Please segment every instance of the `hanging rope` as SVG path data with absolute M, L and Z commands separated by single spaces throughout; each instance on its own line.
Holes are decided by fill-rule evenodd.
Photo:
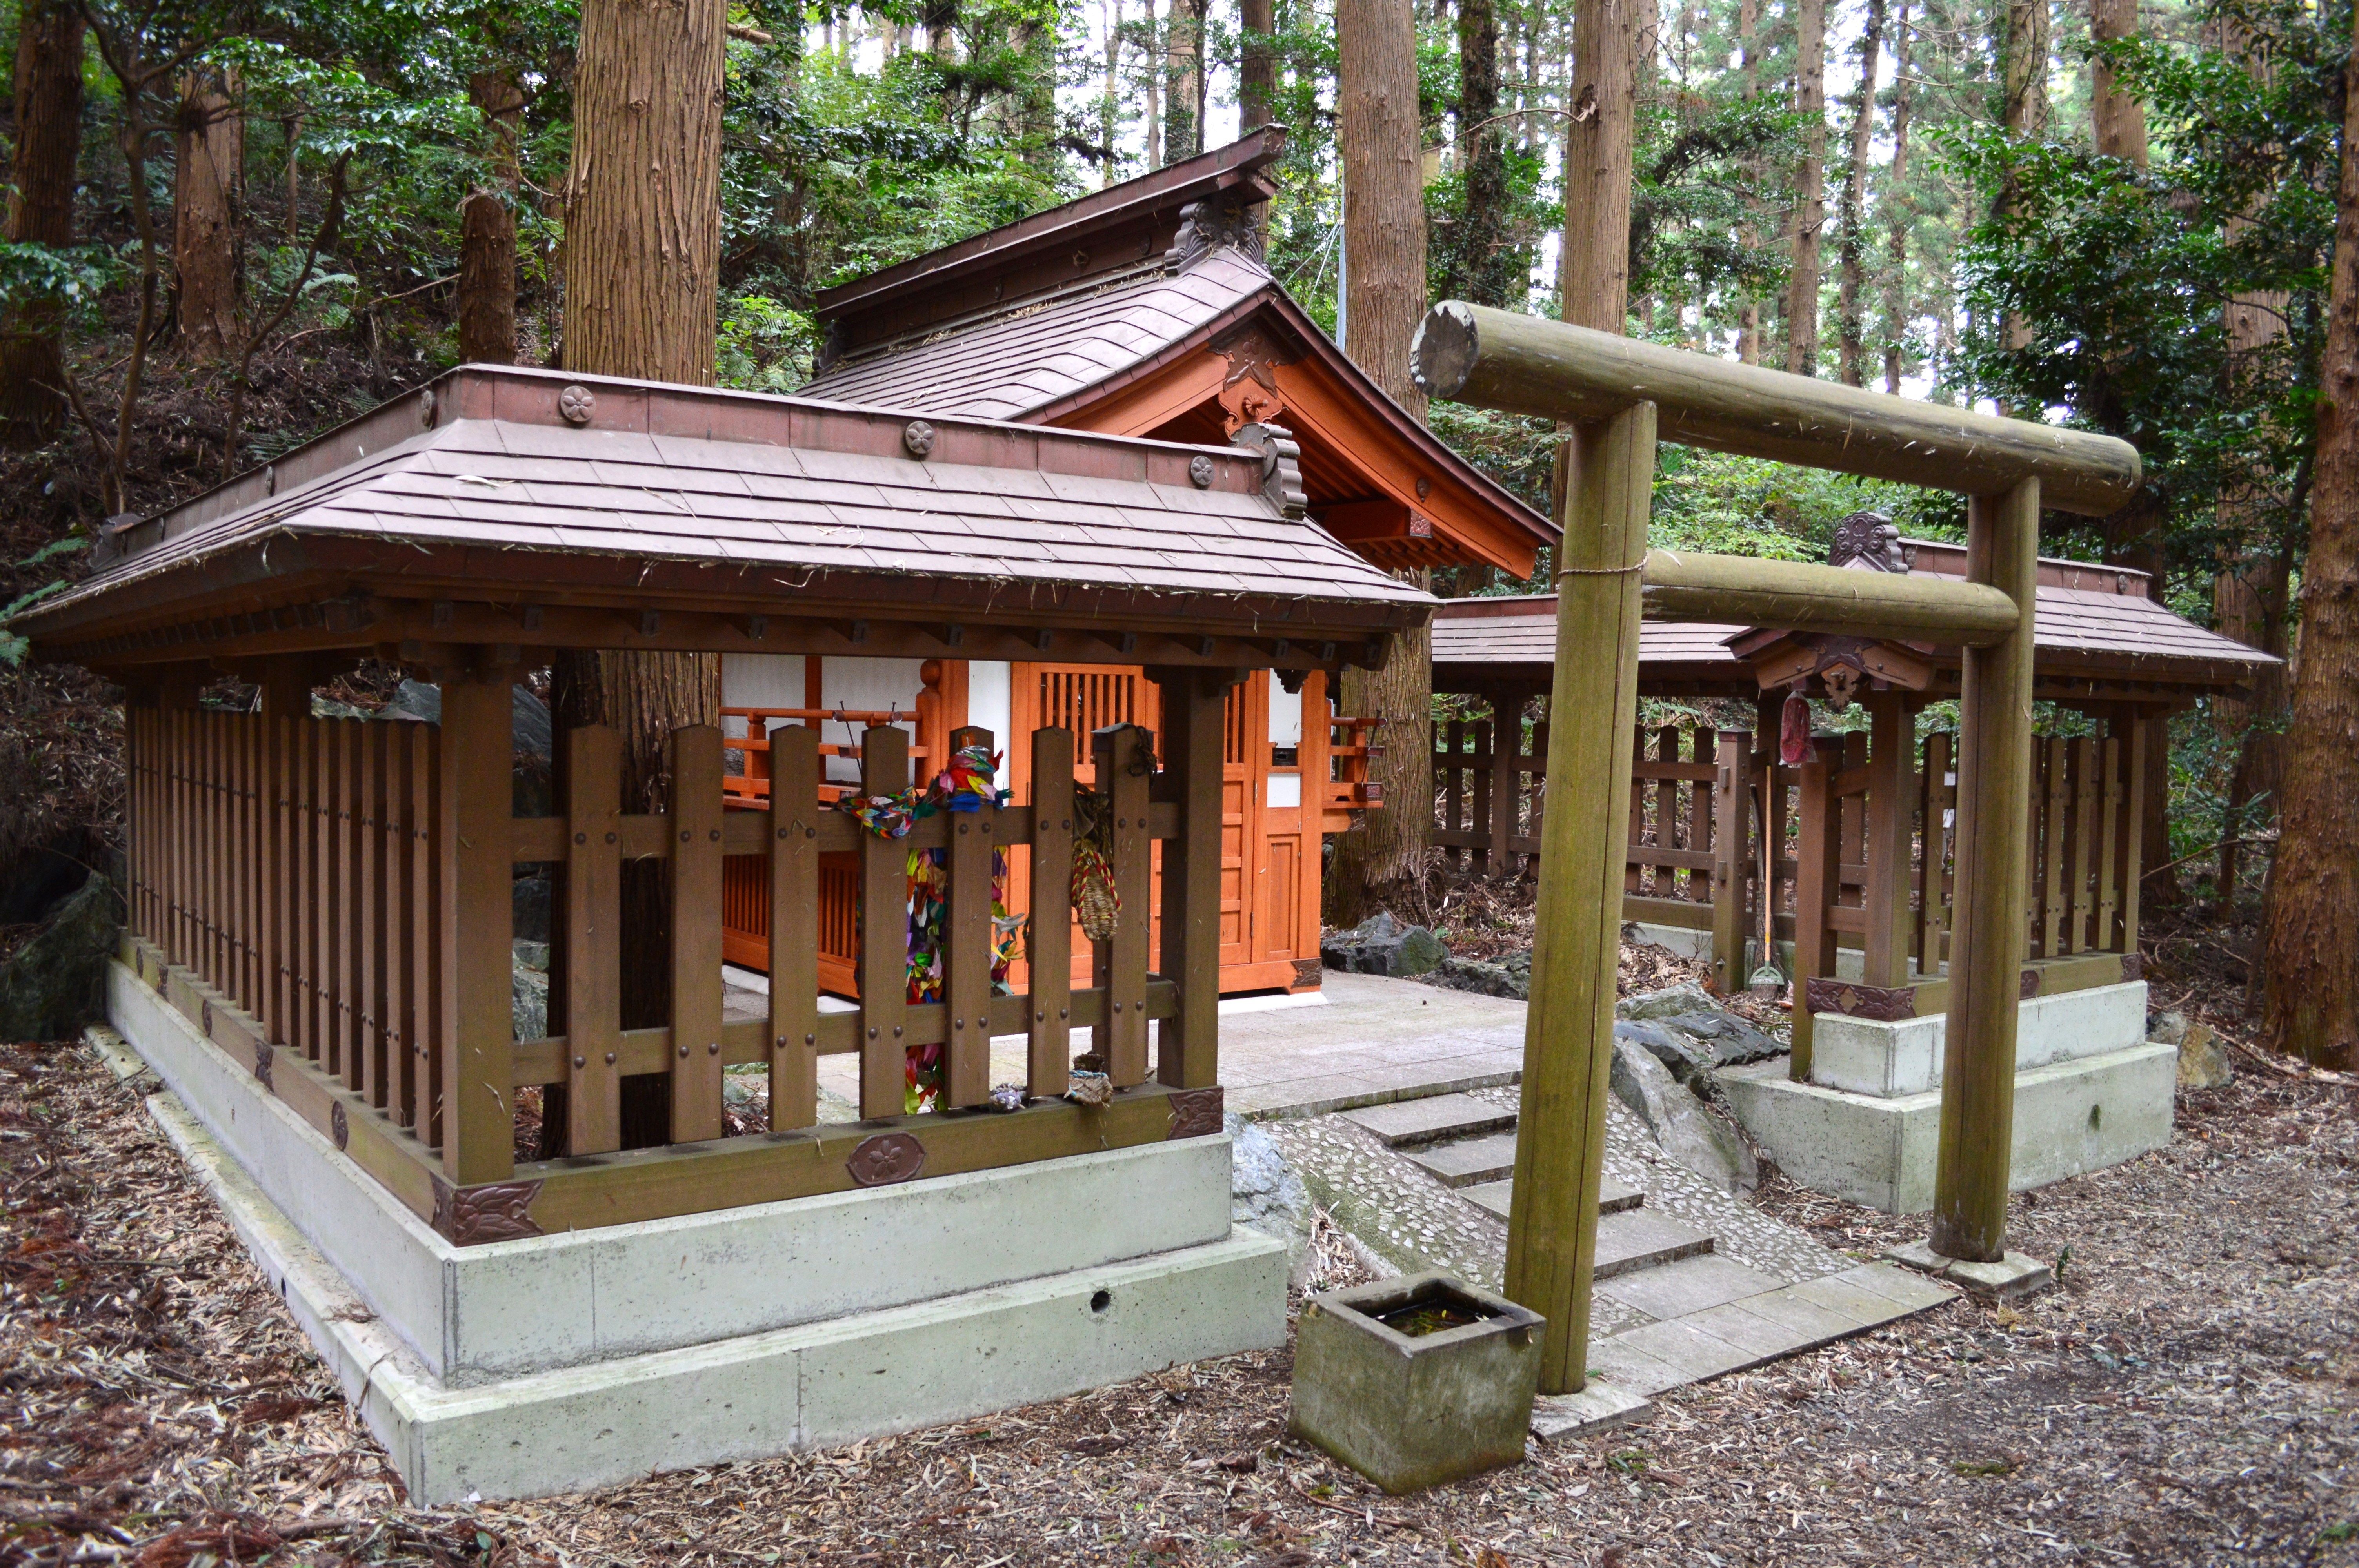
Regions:
M 1070 898 L 1085 937 L 1093 942 L 1112 941 L 1119 923 L 1121 901 L 1112 862 L 1114 824 L 1111 795 L 1077 783 L 1074 792 L 1075 826 Z

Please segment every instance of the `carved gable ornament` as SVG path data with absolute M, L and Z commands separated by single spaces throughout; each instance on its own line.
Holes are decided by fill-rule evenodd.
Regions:
M 1178 234 L 1166 257 L 1183 271 L 1216 249 L 1232 248 L 1259 265 L 1265 263 L 1264 237 L 1251 212 L 1251 207 L 1237 194 L 1233 192 L 1182 206 Z

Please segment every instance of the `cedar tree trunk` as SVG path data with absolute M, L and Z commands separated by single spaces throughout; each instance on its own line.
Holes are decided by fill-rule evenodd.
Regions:
M 174 255 L 179 284 L 179 339 L 184 351 L 199 360 L 232 356 L 242 341 L 244 121 L 229 81 L 209 70 L 184 77 L 178 124 Z
M 1409 377 L 1409 345 L 1426 307 L 1427 249 L 1414 21 L 1410 7 L 1395 0 L 1338 0 L 1338 134 L 1343 168 L 1346 352 L 1377 386 L 1421 421 L 1427 400 Z M 1326 890 L 1332 924 L 1355 925 L 1375 903 L 1397 900 L 1408 892 L 1421 871 L 1431 827 L 1430 735 L 1431 681 L 1430 633 L 1422 630 L 1395 638 L 1386 665 L 1375 672 L 1347 669 L 1340 685 L 1339 713 L 1384 720 L 1372 740 L 1384 752 L 1371 761 L 1368 777 L 1383 785 L 1384 806 L 1366 814 L 1362 828 L 1339 837 Z M 1409 574 L 1422 585 L 1430 574 Z
M 2359 795 L 2351 786 L 2351 759 L 2359 753 L 2359 17 L 2355 17 L 2353 53 L 2345 72 L 2345 117 L 2329 320 L 2324 346 L 2309 546 L 2303 569 L 2301 652 L 2293 690 L 2277 849 L 2274 860 L 2264 949 L 2268 1024 L 2277 1047 L 2317 1064 L 2347 1070 L 2359 1065 Z
M 1824 42 L 1825 0 L 1797 0 L 1797 51 L 1795 108 L 1804 122 L 1805 150 L 1796 173 L 1796 192 L 1791 266 L 1787 301 L 1788 335 L 1787 371 L 1815 376 L 1819 346 L 1819 298 L 1821 271 L 1821 232 L 1824 222 L 1823 183 L 1825 149 Z
M 8 241 L 61 246 L 73 243 L 73 204 L 81 142 L 84 16 L 72 0 L 23 0 L 14 86 L 16 151 L 6 210 L 5 234 Z M 0 441 L 12 450 L 42 446 L 56 431 L 67 413 L 60 313 L 52 305 L 28 306 L 0 332 Z
M 1501 308 L 1522 308 L 1526 284 L 1516 254 L 1507 243 L 1506 220 L 1509 193 L 1504 127 L 1488 124 L 1499 113 L 1498 29 L 1495 0 L 1461 0 L 1457 14 L 1460 71 L 1459 146 L 1466 161 L 1465 203 L 1450 243 L 1451 257 L 1443 290 L 1448 296 Z
M 1868 0 L 1860 52 L 1862 76 L 1854 97 L 1839 238 L 1839 357 L 1841 380 L 1848 386 L 1864 387 L 1864 305 L 1866 242 L 1864 203 L 1875 103 L 1874 87 L 1886 15 L 1886 0 Z
M 2148 146 L 2142 104 L 2132 95 L 2121 90 L 2112 69 L 2102 59 L 2092 60 L 2091 103 L 2093 140 L 2099 154 L 2129 161 L 2143 169 L 2148 163 Z M 2138 0 L 2092 0 L 2092 37 L 2099 45 L 2136 37 L 2138 30 Z
M 582 16 L 573 164 L 567 191 L 565 362 L 577 372 L 709 385 L 714 381 L 725 5 L 720 0 L 587 0 Z M 625 811 L 648 811 L 661 803 L 671 730 L 718 721 L 720 671 L 716 654 L 610 651 L 560 655 L 551 674 L 559 731 L 587 722 L 612 723 L 623 735 Z M 625 868 L 624 1027 L 661 1023 L 669 1007 L 662 865 L 651 860 Z M 668 1080 L 654 1076 L 625 1080 L 625 1145 L 639 1146 L 669 1139 Z M 931 37 L 946 46 L 947 26 Z
M 1899 395 L 1908 321 L 1906 275 L 1911 211 L 1906 189 L 1910 107 L 1908 0 L 1902 0 L 1894 30 L 1896 77 L 1893 119 L 1893 150 L 1887 174 L 1885 200 L 1888 227 L 1888 267 L 1883 288 L 1886 328 L 1883 363 L 1886 393 Z
M 488 152 L 493 182 L 472 192 L 463 205 L 458 307 L 461 359 L 468 362 L 513 363 L 516 356 L 516 230 L 513 203 L 521 179 L 518 142 L 525 99 L 513 70 L 474 72 L 470 81 L 470 98 L 487 121 L 493 140 Z

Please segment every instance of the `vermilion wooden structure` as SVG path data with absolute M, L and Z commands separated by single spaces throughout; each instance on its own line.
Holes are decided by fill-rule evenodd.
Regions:
M 1246 670 L 1370 664 L 1431 605 L 1302 521 L 1260 455 L 529 371 L 467 367 L 171 512 L 109 532 L 94 575 L 16 621 L 39 659 L 82 663 L 129 689 L 131 918 L 123 960 L 206 1036 L 444 1235 L 469 1243 L 741 1205 L 1220 1130 L 1216 1049 L 1224 696 Z M 672 735 L 669 809 L 622 800 L 619 736 L 594 727 L 566 734 L 555 815 L 514 815 L 510 685 L 558 647 L 1024 657 L 1144 665 L 1160 728 L 1041 726 L 1005 741 L 1030 761 L 1031 803 L 926 817 L 906 838 L 876 838 L 821 802 L 821 732 L 789 726 L 768 736 L 765 808 L 727 810 L 723 731 L 700 726 Z M 1080 988 L 1063 957 L 1075 762 L 1090 758 L 1115 817 L 1110 857 L 1129 912 Z M 511 1020 L 511 882 L 522 865 L 562 867 L 562 1037 L 516 1040 Z M 619 1015 L 621 863 L 660 860 L 671 886 L 669 1022 L 625 1032 Z M 723 1013 L 723 863 L 735 855 L 764 867 L 772 983 L 766 1014 Z M 441 684 L 439 726 L 313 717 L 311 688 L 370 654 Z M 950 887 L 944 1000 L 905 1000 L 907 859 L 919 848 L 944 853 Z M 861 877 L 858 1011 L 821 1010 L 820 867 L 841 854 Z M 1021 994 L 993 987 L 991 890 L 995 848 L 1034 868 L 1034 978 Z M 518 1162 L 515 1089 L 565 1084 L 571 1157 Z M 634 1074 L 669 1079 L 670 1142 L 620 1151 L 620 1081 Z M 766 1062 L 773 1132 L 722 1137 L 723 1068 Z M 863 1123 L 813 1125 L 817 1056 L 857 1054 Z M 911 783 L 905 731 L 871 724 L 857 737 L 863 789 L 889 795 Z M 992 1033 L 1028 1035 L 1027 1105 L 985 1112 Z M 1093 1027 L 1115 1093 L 1103 1108 L 1062 1100 L 1075 1028 Z M 901 1116 L 907 1050 L 945 1047 L 943 1111 Z M 258 712 L 200 707 L 200 688 L 227 672 L 260 686 Z M 1147 857 L 1160 848 L 1159 941 L 1148 930 Z
M 1812 1016 L 1829 1011 L 1894 1020 L 1942 1012 L 1954 885 L 1955 735 L 1915 735 L 1916 709 L 1960 692 L 1961 647 L 1692 622 L 1650 622 L 1640 627 L 1637 688 L 1641 697 L 1731 699 L 1756 707 L 1752 730 L 1663 729 L 1638 736 L 1632 763 L 1625 919 L 1711 933 L 1714 969 L 1723 986 L 1741 987 L 1751 968 L 1747 946 L 1760 935 L 1765 832 L 1775 935 L 1796 945 L 1795 1076 L 1809 1072 Z M 2201 696 L 2243 689 L 2272 657 L 2184 621 L 2154 598 L 2147 573 L 2090 563 L 2044 558 L 2038 566 L 2034 697 L 2083 720 L 2082 734 L 2043 736 L 2034 750 L 2023 985 L 2027 997 L 2136 979 L 2143 818 L 2143 756 L 2168 715 Z M 1435 689 L 1487 700 L 1495 719 L 1444 727 L 1434 757 L 1445 817 L 1435 841 L 1488 869 L 1516 873 L 1538 853 L 1547 741 L 1545 718 L 1522 752 L 1521 728 L 1496 718 L 1545 705 L 1555 658 L 1557 600 L 1547 596 L 1449 600 L 1433 622 Z M 1937 541 L 1873 540 L 1881 520 L 1865 514 L 1837 533 L 1831 565 L 1953 580 L 1964 578 L 1964 547 Z M 1869 730 L 1818 738 L 1814 762 L 1782 765 L 1777 745 L 1780 707 L 1796 691 L 1866 708 Z M 1835 979 L 1837 946 L 1859 950 L 1862 974 Z
M 822 293 L 817 309 L 829 335 L 809 396 L 1180 441 L 1284 446 L 1298 460 L 1301 497 L 1311 518 L 1364 558 L 1386 568 L 1481 564 L 1526 579 L 1555 529 L 1432 436 L 1354 367 L 1268 271 L 1250 212 L 1270 196 L 1286 132 L 1266 126 L 1234 143 Z M 1266 732 L 1267 713 L 1287 687 L 1257 671 L 1230 698 L 1222 984 L 1226 990 L 1317 987 L 1321 834 L 1347 830 L 1377 802 L 1366 788 L 1366 749 L 1384 741 L 1353 715 L 1331 716 L 1332 686 L 1316 671 L 1301 685 L 1299 745 L 1281 748 Z M 1038 659 L 1014 661 L 1007 678 L 1012 729 L 1062 711 L 1083 722 L 1122 711 L 1152 728 L 1153 694 L 1134 665 L 1122 672 Z M 949 660 L 936 687 L 945 725 L 971 717 L 962 661 Z M 732 925 L 733 951 L 757 952 L 760 931 Z M 1018 755 L 1010 780 L 1020 801 L 1027 786 Z

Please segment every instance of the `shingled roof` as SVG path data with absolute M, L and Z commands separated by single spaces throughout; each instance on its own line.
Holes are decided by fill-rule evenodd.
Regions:
M 1354 638 L 1421 622 L 1432 601 L 1370 565 L 1266 494 L 1262 454 L 836 406 L 803 400 L 477 365 L 464 368 L 203 497 L 110 535 L 102 569 L 18 621 L 38 647 L 208 614 L 245 615 L 332 593 L 616 605 L 727 603 L 784 617 L 839 613 L 910 620 L 952 611 L 976 624 L 1184 628 L 1188 633 Z
M 2273 657 L 2188 622 L 2151 597 L 2148 575 L 2126 568 L 2043 557 L 2035 613 L 2036 671 L 2044 696 L 2066 696 L 2076 684 L 2103 683 L 2164 696 L 2243 687 Z M 1437 689 L 1471 691 L 1494 683 L 1547 684 L 1554 666 L 1556 600 L 1553 596 L 1494 596 L 1444 601 L 1431 626 Z M 1730 645 L 1756 631 L 1752 627 L 1647 621 L 1641 626 L 1639 687 L 1647 695 L 1750 694 L 1757 686 L 1751 667 Z M 1966 567 L 1964 547 L 1933 541 L 1904 541 L 1914 576 L 1962 577 Z M 1937 659 L 1954 686 L 1956 651 Z
M 1487 560 L 1522 574 L 1555 528 L 1438 439 L 1355 367 L 1270 274 L 1245 210 L 1272 194 L 1267 172 L 1284 152 L 1284 131 L 1266 126 L 1241 141 L 822 294 L 816 312 L 830 330 L 821 367 L 805 395 L 992 418 L 1220 440 L 1225 428 L 1201 412 L 1213 396 L 1256 376 L 1279 403 L 1274 367 L 1309 367 L 1353 416 L 1323 426 L 1314 411 L 1295 406 L 1274 416 L 1303 445 L 1303 470 L 1314 515 L 1364 501 L 1392 500 L 1415 515 L 1389 534 L 1362 515 L 1335 519 L 1338 534 L 1386 566 Z M 1155 380 L 1210 354 L 1225 356 L 1226 384 L 1196 384 L 1175 406 L 1123 404 Z M 1418 472 L 1408 495 L 1388 496 L 1367 470 L 1408 461 Z M 1450 506 L 1435 492 L 1446 486 L 1458 493 Z M 1229 407 L 1228 430 L 1246 417 Z

